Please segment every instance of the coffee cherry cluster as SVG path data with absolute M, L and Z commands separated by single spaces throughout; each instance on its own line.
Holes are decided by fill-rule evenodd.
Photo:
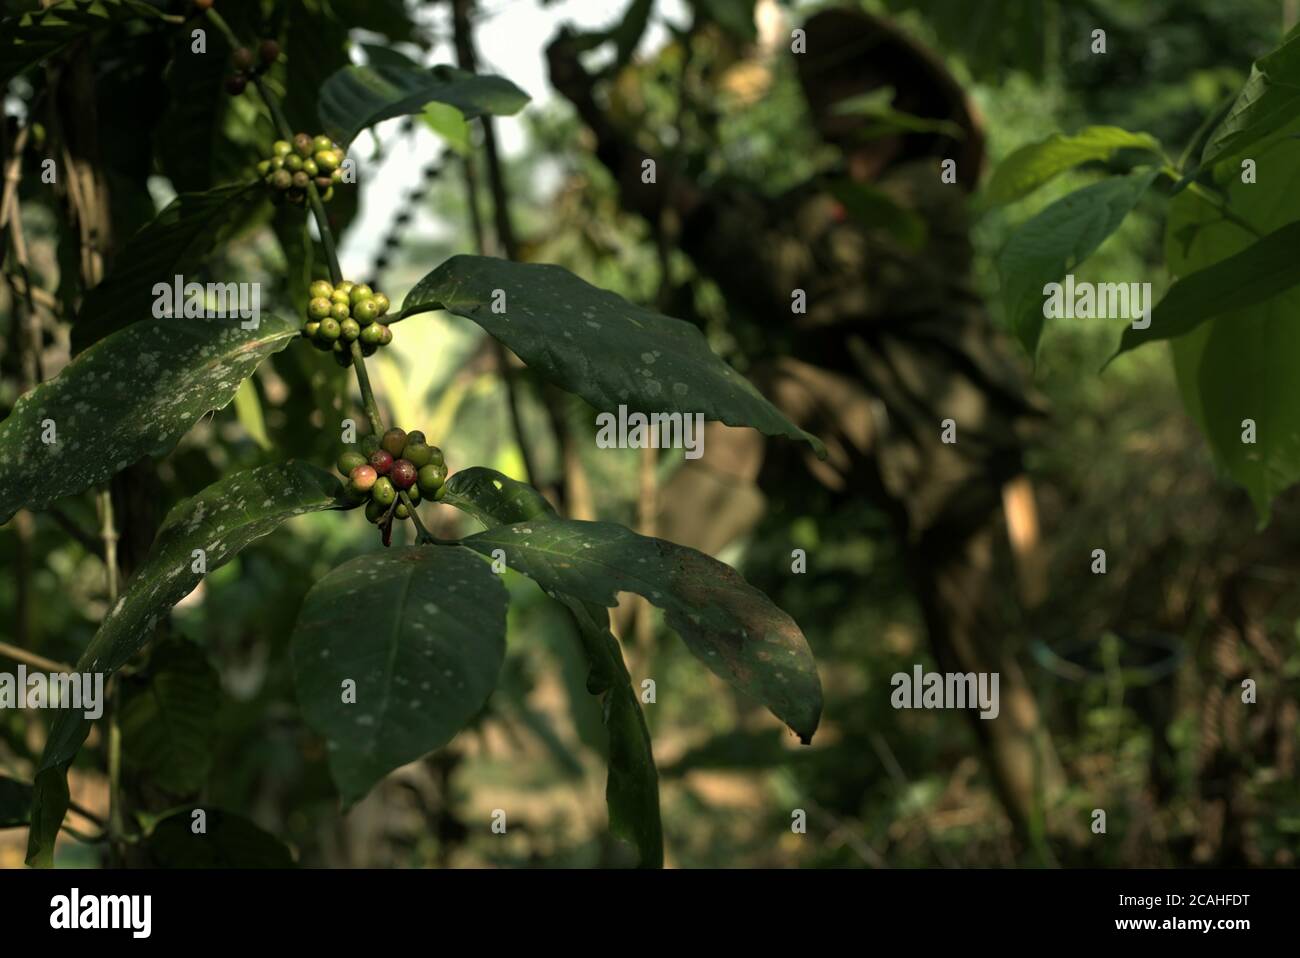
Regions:
M 280 53 L 280 47 L 277 41 L 267 38 L 259 46 L 256 58 L 248 48 L 240 47 L 232 51 L 231 60 L 235 72 L 226 78 L 226 89 L 231 96 L 239 96 L 244 92 L 250 79 L 264 72 L 276 62 Z
M 352 362 L 351 343 L 359 340 L 363 356 L 370 356 L 381 346 L 388 345 L 394 338 L 385 318 L 391 304 L 388 296 L 373 291 L 370 286 L 343 281 L 337 287 L 322 279 L 311 283 L 306 322 L 302 325 L 302 332 L 319 350 L 332 352 L 341 366 L 348 367 Z
M 421 431 L 408 432 L 394 427 L 379 437 L 372 435 L 361 440 L 358 450 L 349 449 L 341 453 L 336 463 L 337 470 L 347 478 L 347 490 L 354 499 L 366 502 L 365 515 L 371 523 L 389 525 L 393 517 L 405 520 L 411 513 L 398 494 L 405 491 L 414 506 L 426 498 L 436 498 L 443 486 L 447 472 L 442 450 L 429 444 Z
M 276 203 L 287 201 L 297 204 L 304 202 L 309 184 L 314 183 L 321 194 L 321 199 L 327 202 L 333 198 L 334 184 L 342 182 L 345 151 L 324 134 L 313 137 L 305 133 L 297 133 L 292 141 L 278 140 L 273 145 L 273 156 L 257 164 L 258 173 L 273 190 L 273 199 Z

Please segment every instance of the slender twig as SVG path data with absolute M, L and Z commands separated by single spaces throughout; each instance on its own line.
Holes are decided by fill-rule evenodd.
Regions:
M 1262 233 L 1252 224 L 1230 209 L 1227 204 L 1227 200 L 1223 195 L 1196 182 L 1190 182 L 1187 187 L 1188 192 L 1213 206 L 1223 217 L 1227 221 L 1237 226 L 1258 239 L 1263 237 Z M 1183 175 L 1174 167 L 1170 165 L 1162 168 L 1161 173 L 1170 178 L 1176 183 L 1181 181 Z
M 55 673 L 70 673 L 74 671 L 72 666 L 46 658 L 22 648 L 0 640 L 0 655 L 37 668 L 44 672 Z
M 436 544 L 439 540 L 429 532 L 419 517 L 414 503 L 407 492 L 403 490 L 399 494 L 400 501 L 405 505 L 418 533 L 418 542 Z

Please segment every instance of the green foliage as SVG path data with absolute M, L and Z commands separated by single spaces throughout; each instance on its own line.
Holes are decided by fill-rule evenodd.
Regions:
M 15 22 L 7 23 L 0 39 L 0 88 L 16 76 L 91 34 L 117 23 L 138 19 L 156 19 L 162 14 L 157 7 L 139 0 L 66 0 L 21 16 Z
M 195 832 L 191 810 L 187 809 L 168 816 L 157 823 L 143 845 L 154 867 L 198 869 L 289 868 L 294 866 L 290 850 L 275 837 L 241 816 L 220 810 L 205 809 L 204 832 Z
M 28 824 L 31 804 L 32 790 L 31 786 L 6 776 L 0 776 L 0 828 L 22 827 Z
M 1300 34 L 1294 34 L 1283 45 L 1253 65 L 1250 76 L 1225 118 L 1211 135 L 1201 155 L 1201 166 L 1207 166 L 1239 158 L 1252 148 L 1256 150 L 1281 135 L 1282 131 L 1300 112 Z
M 404 299 L 402 317 L 440 308 L 473 320 L 551 382 L 581 397 L 598 410 L 615 413 L 620 405 L 646 413 L 695 413 L 736 426 L 751 426 L 766 434 L 806 440 L 822 458 L 826 451 L 818 439 L 794 425 L 744 378 L 710 351 L 707 341 L 695 326 L 629 303 L 617 295 L 590 285 L 558 266 L 516 263 L 479 256 L 455 256 L 422 279 Z
M 1147 160 L 1154 163 L 1161 157 L 1161 147 L 1153 137 L 1145 133 L 1135 133 L 1113 126 L 1089 126 L 1072 135 L 1054 134 L 1038 142 L 1024 145 L 1013 152 L 997 166 L 984 189 L 984 199 L 991 204 L 1004 204 L 1020 199 L 1065 171 L 1086 163 L 1109 160 L 1122 150 L 1137 150 L 1155 154 Z

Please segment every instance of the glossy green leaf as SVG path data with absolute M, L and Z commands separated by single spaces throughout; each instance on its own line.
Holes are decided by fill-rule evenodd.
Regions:
M 23 14 L 14 22 L 6 22 L 0 33 L 0 89 L 14 77 L 94 32 L 116 23 L 137 19 L 157 20 L 162 14 L 159 9 L 140 0 L 66 0 L 40 11 Z
M 635 592 L 665 611 L 668 624 L 681 635 L 691 652 L 716 674 L 769 708 L 807 743 L 817 728 L 823 703 L 820 682 L 809 646 L 796 623 L 729 566 L 693 549 L 639 535 L 617 524 L 566 520 L 526 521 L 498 527 L 464 539 L 462 544 L 487 556 L 500 549 L 510 568 L 536 580 L 546 591 L 613 608 L 620 592 Z
M 1151 162 L 1158 161 L 1162 155 L 1160 143 L 1149 134 L 1131 132 L 1114 126 L 1089 126 L 1072 135 L 1054 134 L 1041 141 L 1019 147 L 998 165 L 984 190 L 984 201 L 990 204 L 1002 204 L 1015 201 L 1032 192 L 1062 173 L 1087 162 L 1108 160 L 1122 149 L 1134 149 L 1152 153 Z
M 1250 76 L 1227 115 L 1211 135 L 1201 156 L 1201 166 L 1208 166 L 1220 161 L 1242 157 L 1246 152 L 1281 134 L 1283 128 L 1300 118 L 1300 34 L 1292 34 L 1284 44 L 1253 64 Z
M 295 867 L 289 848 L 277 838 L 241 816 L 217 809 L 203 809 L 204 829 L 196 834 L 192 808 L 170 815 L 156 824 L 142 846 L 154 867 L 192 869 L 280 869 Z
M 1053 203 L 1018 228 L 999 255 L 998 264 L 1007 319 L 1010 328 L 1031 356 L 1036 353 L 1044 322 L 1045 285 L 1058 281 L 1095 251 L 1108 236 L 1115 231 L 1158 175 L 1158 171 L 1147 170 L 1120 177 L 1110 178 L 1083 188 Z
M 184 276 L 184 282 L 197 281 L 192 273 L 265 198 L 265 189 L 261 183 L 222 186 L 202 193 L 182 193 L 124 245 L 106 279 L 88 293 L 74 323 L 72 336 L 74 352 L 80 352 L 109 334 L 152 317 L 156 299 L 155 286 L 160 283 L 174 283 L 176 275 Z
M 1148 342 L 1182 336 L 1209 320 L 1226 313 L 1241 311 L 1265 302 L 1300 283 L 1300 220 L 1278 229 L 1241 251 L 1185 276 L 1173 284 L 1152 312 L 1150 325 L 1144 329 L 1129 327 L 1124 332 L 1118 353 L 1126 352 Z
M 213 762 L 214 723 L 221 701 L 220 679 L 200 648 L 189 642 L 166 642 L 150 656 L 146 676 L 123 683 L 120 721 L 124 761 L 129 767 L 144 773 L 151 785 L 177 796 L 198 791 L 205 783 Z
M 56 377 L 25 394 L 0 426 L 0 522 L 5 522 L 20 508 L 42 509 L 54 501 L 97 485 L 142 457 L 164 455 L 203 416 L 230 403 L 240 385 L 266 357 L 279 350 L 300 334 L 296 325 L 277 317 L 262 315 L 258 329 L 244 330 L 239 319 L 168 318 L 140 320 L 88 349 Z
M 389 62 L 346 67 L 332 74 L 320 88 L 318 112 L 328 134 L 343 146 L 349 144 L 360 131 L 383 120 L 399 116 L 422 113 L 430 102 L 445 103 L 458 109 L 468 118 L 486 115 L 509 115 L 518 112 L 528 100 L 528 96 L 511 82 L 498 76 L 473 74 L 446 66 L 438 66 L 428 69 L 413 64 L 405 66 Z
M 578 633 L 589 668 L 587 691 L 601 696 L 602 718 L 608 737 L 608 774 L 606 793 L 611 833 L 630 843 L 637 850 L 640 867 L 662 867 L 663 845 L 657 774 L 649 731 L 616 639 L 608 631 L 608 612 L 603 606 L 556 593 L 553 598 L 565 608 Z M 481 466 L 452 474 L 438 499 L 474 516 L 490 529 L 526 520 L 545 521 L 559 519 L 551 505 L 533 487 Z
M 407 294 L 401 314 L 406 315 L 442 308 L 476 322 L 550 382 L 581 397 L 598 410 L 617 414 L 619 405 L 640 413 L 702 413 L 705 419 L 755 428 L 768 435 L 804 439 L 824 458 L 825 449 L 820 440 L 797 427 L 740 375 L 711 351 L 702 333 L 693 325 L 632 304 L 612 292 L 594 287 L 559 266 L 516 263 L 494 257 L 454 256 L 425 277 Z M 494 303 L 504 303 L 503 311 L 494 310 Z
M 155 626 L 163 620 L 173 606 L 196 587 L 204 575 L 229 561 L 251 542 L 266 535 L 295 515 L 347 507 L 339 481 L 327 472 L 307 463 L 289 462 L 232 474 L 176 505 L 167 516 L 144 563 L 136 571 L 76 665 L 77 672 L 101 672 L 109 676 L 152 640 Z M 82 712 L 60 711 L 53 722 L 36 777 L 32 819 L 35 823 L 29 835 L 28 864 L 51 865 L 54 840 L 68 806 L 67 770 L 90 730 Z
M 505 651 L 507 592 L 488 564 L 468 550 L 450 546 L 412 546 L 363 555 L 338 567 L 314 585 L 305 598 L 291 641 L 298 699 L 308 725 L 326 738 L 330 768 L 346 808 L 351 806 L 392 770 L 446 744 L 480 711 L 494 690 Z M 355 701 L 344 701 L 347 682 L 355 683 Z

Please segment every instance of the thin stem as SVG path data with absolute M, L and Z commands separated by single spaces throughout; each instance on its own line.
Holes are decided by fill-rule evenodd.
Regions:
M 406 507 L 418 533 L 417 541 L 420 545 L 426 543 L 437 544 L 441 541 L 429 532 L 418 515 L 415 503 L 411 499 L 407 491 L 403 490 L 399 494 L 399 498 Z
M 46 658 L 15 645 L 0 641 L 0 655 L 21 663 L 33 666 L 45 672 L 56 673 L 70 673 L 74 671 L 72 666 Z
M 309 182 L 307 192 L 313 215 L 316 220 L 330 271 L 332 282 L 337 284 L 343 281 L 343 276 L 336 252 L 335 242 L 321 198 L 314 182 Z
M 1228 207 L 1226 198 L 1216 191 L 1207 188 L 1200 183 L 1190 182 L 1187 187 L 1188 192 L 1211 205 L 1222 215 L 1224 219 L 1249 233 L 1259 240 L 1264 235 L 1252 224 L 1234 212 Z M 1178 170 L 1171 165 L 1161 168 L 1161 173 L 1169 177 L 1176 183 L 1181 181 L 1182 177 Z
M 384 430 L 383 421 L 378 408 L 365 365 L 364 358 L 358 341 L 353 341 L 351 348 L 356 375 L 362 398 L 363 404 L 373 432 L 377 436 L 383 435 Z
M 97 494 L 101 521 L 100 536 L 103 543 L 103 556 L 106 573 L 106 589 L 111 607 L 117 600 L 118 586 L 116 552 L 116 545 L 119 537 L 114 525 L 113 510 L 110 490 L 104 489 Z

